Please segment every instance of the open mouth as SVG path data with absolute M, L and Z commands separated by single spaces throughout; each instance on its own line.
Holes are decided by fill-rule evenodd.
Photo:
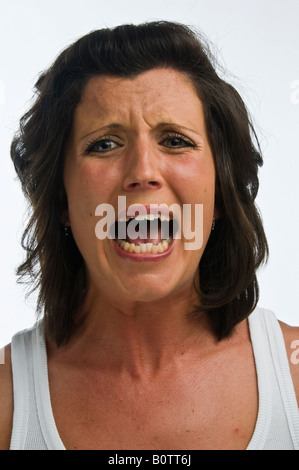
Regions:
M 141 254 L 160 254 L 168 251 L 168 249 L 179 228 L 179 224 L 173 216 L 172 214 L 154 213 L 148 213 L 144 215 L 140 214 L 134 217 L 128 216 L 119 219 L 115 221 L 113 229 L 115 234 L 115 241 L 120 248 L 125 252 L 138 255 Z

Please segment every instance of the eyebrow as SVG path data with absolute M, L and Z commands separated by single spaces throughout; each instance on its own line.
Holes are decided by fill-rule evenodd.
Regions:
M 122 124 L 118 123 L 113 123 L 109 124 L 100 128 L 96 129 L 81 137 L 80 136 L 80 141 L 86 138 L 92 134 L 95 134 L 93 133 L 105 130 L 109 130 L 122 128 L 124 127 Z
M 81 137 L 80 137 L 79 141 L 80 141 L 99 131 L 107 130 L 120 129 L 125 127 L 122 124 L 115 122 L 113 123 L 112 123 L 94 130 L 87 134 Z M 160 122 L 157 126 L 157 128 L 162 127 L 172 126 L 179 127 L 181 128 L 197 134 L 197 135 L 201 137 L 201 135 L 193 129 L 188 128 L 180 124 L 175 123 L 171 122 Z
M 171 122 L 162 122 L 158 124 L 157 127 L 175 126 L 189 131 L 195 133 L 200 136 L 201 136 L 198 132 L 193 129 L 187 128 L 187 127 L 180 124 L 175 123 Z

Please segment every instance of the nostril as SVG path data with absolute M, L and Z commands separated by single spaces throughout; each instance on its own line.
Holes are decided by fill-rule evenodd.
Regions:
M 144 189 L 148 188 L 149 189 L 157 189 L 161 187 L 163 183 L 157 180 L 151 180 L 144 178 L 145 179 L 141 179 L 135 178 L 137 179 L 132 178 L 131 181 L 128 181 L 124 183 L 124 188 L 127 190 L 131 190 Z

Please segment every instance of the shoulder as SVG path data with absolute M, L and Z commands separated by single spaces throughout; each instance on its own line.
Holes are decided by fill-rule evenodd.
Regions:
M 0 398 L 1 396 L 0 405 L 0 450 L 8 450 L 10 446 L 10 440 L 12 428 L 13 410 L 13 386 L 12 382 L 11 361 L 11 349 L 9 344 L 1 352 L 0 375 Z
M 282 332 L 284 339 L 292 377 L 297 398 L 298 406 L 299 408 L 299 327 L 295 327 L 288 325 L 283 322 L 279 321 Z

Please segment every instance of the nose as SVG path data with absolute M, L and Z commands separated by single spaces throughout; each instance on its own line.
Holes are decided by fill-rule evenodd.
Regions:
M 130 149 L 126 156 L 126 169 L 123 184 L 123 188 L 125 191 L 152 190 L 156 190 L 161 188 L 163 184 L 158 157 L 152 149 L 150 149 L 150 144 L 147 142 L 139 142 Z

